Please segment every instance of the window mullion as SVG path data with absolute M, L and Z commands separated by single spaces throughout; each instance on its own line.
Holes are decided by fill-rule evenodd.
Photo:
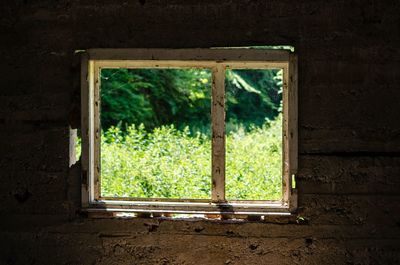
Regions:
M 212 202 L 218 202 L 225 201 L 225 67 L 218 63 L 212 70 L 212 105 L 211 109 L 212 123 Z

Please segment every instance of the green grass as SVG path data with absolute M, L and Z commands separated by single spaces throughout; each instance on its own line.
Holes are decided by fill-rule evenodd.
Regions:
M 187 126 L 184 130 L 177 130 L 173 125 L 159 127 L 148 133 L 143 126 L 136 127 L 132 125 L 124 133 L 117 127 L 112 127 L 106 132 L 102 134 L 101 151 L 101 196 L 121 197 L 166 198 L 198 198 L 206 199 L 210 198 L 211 182 L 211 139 L 203 133 L 192 134 Z M 261 127 L 254 127 L 249 130 L 239 127 L 227 135 L 226 172 L 226 193 L 228 199 L 250 200 L 281 199 L 281 172 L 282 164 L 281 141 L 281 117 L 276 120 L 265 124 Z

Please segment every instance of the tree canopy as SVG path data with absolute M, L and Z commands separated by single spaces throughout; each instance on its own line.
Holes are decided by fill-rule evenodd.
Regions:
M 102 128 L 106 130 L 112 126 L 122 125 L 123 128 L 132 124 L 144 124 L 145 128 L 152 129 L 162 125 L 173 124 L 179 129 L 189 126 L 193 128 L 209 127 L 210 121 L 211 99 L 211 71 L 207 69 L 101 69 L 101 120 Z M 263 69 L 236 69 L 226 71 L 226 117 L 227 123 L 250 125 L 262 125 L 266 118 L 273 120 L 279 113 L 281 106 L 282 71 L 278 69 L 267 70 Z

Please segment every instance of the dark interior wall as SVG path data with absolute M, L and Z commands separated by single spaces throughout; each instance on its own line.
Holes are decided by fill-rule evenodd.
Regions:
M 294 1 L 284 0 L 260 1 L 210 0 L 73 1 L 18 0 L 2 2 L 0 8 L 0 70 L 1 74 L 0 107 L 0 240 L 0 264 L 400 264 L 400 52 L 400 6 L 398 1 Z M 89 219 L 78 215 L 80 187 L 79 163 L 69 170 L 69 126 L 79 126 L 79 56 L 73 54 L 76 49 L 112 47 L 189 47 L 275 45 L 294 45 L 299 59 L 299 172 L 297 180 L 299 191 L 299 219 L 293 218 L 235 224 L 226 222 L 137 219 Z

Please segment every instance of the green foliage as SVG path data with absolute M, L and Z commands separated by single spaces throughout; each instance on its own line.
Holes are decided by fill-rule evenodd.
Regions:
M 102 196 L 160 198 L 210 198 L 211 182 L 211 139 L 202 133 L 193 135 L 187 126 L 184 130 L 177 130 L 173 125 L 156 128 L 150 132 L 146 131 L 143 125 L 137 127 L 133 125 L 128 127 L 127 132 L 123 133 L 119 127 L 112 127 L 103 134 L 101 146 Z M 261 127 L 253 127 L 248 133 L 244 128 L 227 136 L 227 194 L 229 199 L 279 199 L 281 195 L 281 118 L 273 122 L 265 124 Z
M 281 112 L 282 90 L 282 70 L 272 69 L 274 70 L 252 70 L 238 69 L 236 70 L 227 70 L 226 94 L 227 102 L 227 119 L 229 123 L 240 123 L 246 125 L 248 127 L 252 124 L 260 126 L 265 122 L 265 118 L 270 119 L 274 119 Z
M 103 127 L 106 128 L 114 124 L 122 123 L 127 124 L 137 124 L 143 122 L 148 125 L 153 118 L 154 113 L 148 100 L 143 92 L 151 86 L 151 84 L 141 81 L 141 76 L 132 74 L 128 69 L 117 69 L 113 70 L 101 70 L 101 122 Z
M 208 198 L 210 194 L 210 171 L 211 146 L 209 138 L 200 133 L 192 136 L 187 126 L 183 131 L 175 129 L 173 125 L 156 128 L 151 132 L 146 132 L 143 125 L 137 127 L 133 125 L 128 127 L 127 132 L 123 134 L 118 127 L 111 127 L 107 132 L 103 134 L 101 146 L 101 167 L 102 174 L 101 183 L 103 196 L 132 197 L 188 198 Z
M 189 125 L 203 127 L 210 123 L 210 113 L 211 73 L 209 70 L 194 69 L 102 69 L 101 74 L 101 122 L 103 130 L 119 124 L 144 124 L 146 128 L 150 129 L 167 124 L 175 124 L 180 130 Z
M 101 74 L 101 122 L 103 130 L 122 123 L 122 130 L 126 125 L 143 123 L 148 130 L 167 124 L 173 124 L 180 130 L 189 125 L 193 132 L 200 129 L 205 129 L 204 133 L 209 133 L 211 98 L 211 71 L 206 69 L 102 69 Z M 264 123 L 265 118 L 274 119 L 280 112 L 281 103 L 282 71 L 277 69 L 266 70 L 261 69 L 257 70 L 236 69 L 226 71 L 226 90 L 227 122 L 235 124 L 240 123 L 248 127 L 252 124 L 260 126 Z
M 270 123 L 266 123 L 261 127 L 251 127 L 247 133 L 245 127 L 239 128 L 236 132 L 232 132 L 227 136 L 226 143 L 226 197 L 229 199 L 236 199 L 257 200 L 268 199 L 272 200 L 281 198 L 282 168 L 282 126 L 281 128 L 282 120 L 280 115 L 278 118 Z

